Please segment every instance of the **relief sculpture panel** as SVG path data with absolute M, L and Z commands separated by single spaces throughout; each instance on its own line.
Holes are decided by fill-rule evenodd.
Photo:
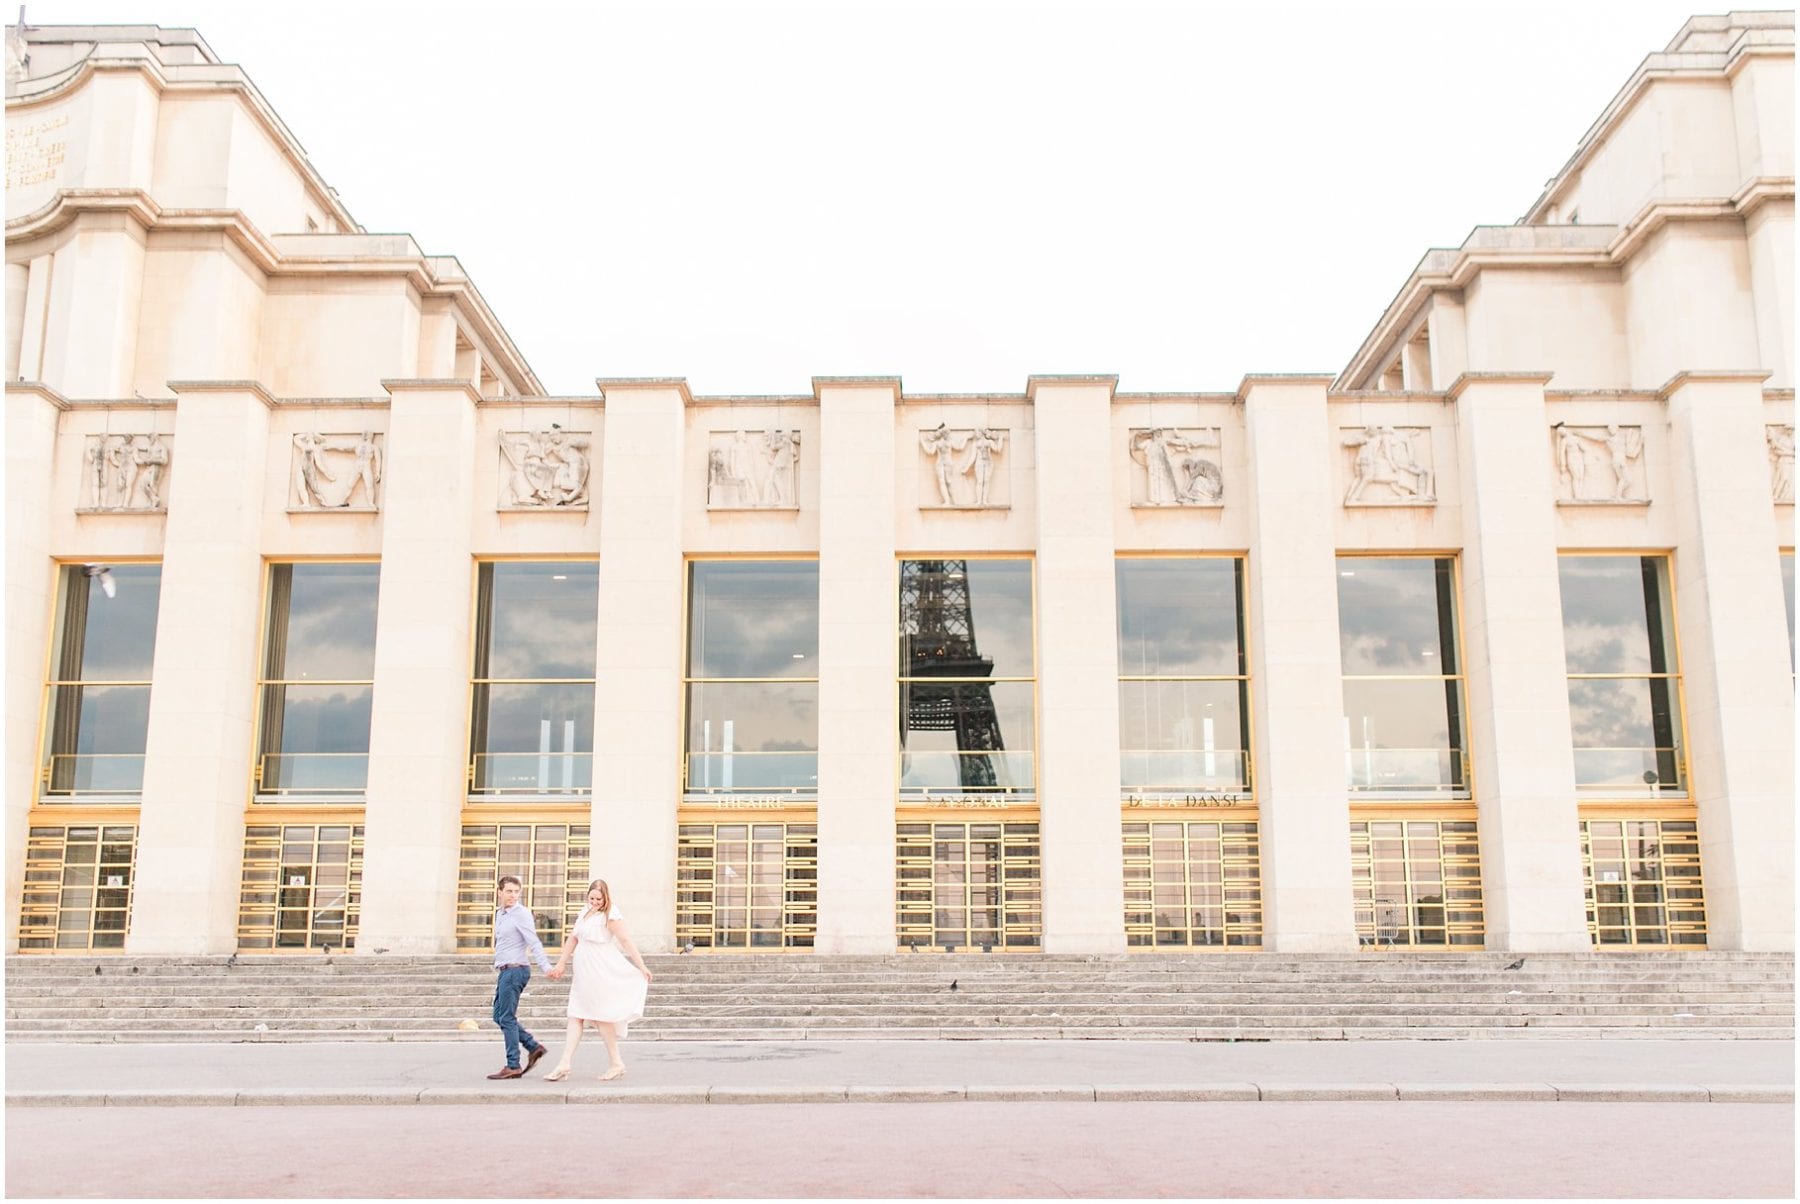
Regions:
M 1350 483 L 1343 502 L 1347 506 L 1385 506 L 1432 505 L 1436 502 L 1431 430 L 1427 427 L 1397 427 L 1389 425 L 1372 425 L 1359 428 L 1341 428 L 1340 441 L 1349 460 Z
M 1559 504 L 1643 505 L 1648 503 L 1643 456 L 1642 426 L 1613 424 L 1580 427 L 1557 422 L 1552 428 L 1553 455 L 1557 478 Z
M 555 427 L 549 431 L 519 431 L 499 433 L 499 485 L 497 505 L 500 510 L 530 510 L 553 509 L 582 510 L 589 507 L 590 491 L 592 432 L 565 431 Z
M 1143 473 L 1134 473 L 1133 507 L 1217 507 L 1223 504 L 1224 481 L 1220 462 L 1221 432 L 1219 428 L 1163 428 L 1133 428 L 1130 433 L 1129 452 L 1132 460 L 1143 468 Z
M 1002 509 L 1008 507 L 1010 499 L 1006 458 L 1009 430 L 992 428 L 952 429 L 943 424 L 920 432 L 920 449 L 933 486 L 921 492 L 921 509 Z
M 364 431 L 360 433 L 305 433 L 293 435 L 290 511 L 372 511 L 378 508 L 380 484 L 384 465 L 385 434 Z
M 797 479 L 801 434 L 798 430 L 737 431 L 710 431 L 708 455 L 707 488 L 707 509 L 773 509 L 798 510 Z
M 1794 503 L 1794 474 L 1795 428 L 1790 424 L 1771 424 L 1766 427 L 1766 435 L 1771 463 L 1771 485 L 1773 500 L 1778 503 L 1789 504 Z
M 168 474 L 171 462 L 171 437 L 153 433 L 88 435 L 84 447 L 84 476 L 79 509 L 86 512 L 160 512 L 166 510 Z

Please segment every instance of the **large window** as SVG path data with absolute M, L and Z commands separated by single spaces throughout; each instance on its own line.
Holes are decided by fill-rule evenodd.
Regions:
M 558 948 L 585 908 L 591 858 L 590 825 L 553 820 L 548 822 L 470 823 L 462 827 L 457 904 L 456 935 L 458 951 L 479 951 L 492 949 L 498 879 L 507 875 L 518 877 L 523 885 L 521 901 L 536 917 L 537 933 L 546 946 Z
M 477 615 L 471 699 L 471 793 L 478 796 L 583 794 L 591 787 L 594 720 L 598 569 L 594 562 L 489 562 L 479 565 Z
M 161 572 L 157 564 L 65 565 L 60 573 L 59 604 L 51 661 L 43 780 L 47 797 L 141 793 Z
M 812 948 L 817 928 L 817 824 L 773 822 L 684 823 L 679 826 L 676 917 L 678 942 L 701 949 L 760 948 Z
M 685 784 L 688 795 L 779 792 L 808 796 L 817 790 L 819 569 L 815 561 L 698 561 L 690 564 Z
M 1035 792 L 1034 656 L 1031 563 L 1020 559 L 902 560 L 899 587 L 899 632 L 901 793 L 1005 793 L 1027 797 Z
M 1483 942 L 1483 907 L 1477 826 L 1474 820 L 1401 820 L 1351 822 L 1352 887 L 1358 938 L 1362 946 L 1480 946 Z
M 1183 791 L 1246 793 L 1250 789 L 1248 683 L 1244 645 L 1242 559 L 1233 558 L 1143 558 L 1116 561 L 1121 747 L 1121 787 L 1127 791 Z
M 1343 682 L 1345 759 L 1348 789 L 1368 797 L 1469 797 L 1462 677 L 1456 621 L 1454 561 L 1444 557 L 1340 557 L 1338 591 Z
M 1642 818 L 1584 819 L 1580 822 L 1589 932 L 1594 943 L 1605 946 L 1654 945 L 1704 946 L 1707 938 L 1697 821 Z
M 256 773 L 258 793 L 263 796 L 362 794 L 367 778 L 379 564 L 374 562 L 309 562 L 270 564 L 265 649 L 261 687 L 260 741 Z
M 897 931 L 900 947 L 912 949 L 1038 949 L 1042 942 L 1042 867 L 1039 825 L 1034 822 L 900 823 L 896 827 Z
M 239 912 L 239 948 L 247 950 L 353 949 L 359 920 L 364 827 L 357 823 L 319 824 L 251 825 L 246 829 Z
M 1685 757 L 1681 733 L 1680 688 L 1667 557 L 1662 556 L 1564 555 L 1559 566 L 1576 784 L 1584 792 L 1614 796 L 1682 796 L 1686 794 Z
M 1126 938 L 1128 947 L 1179 948 L 1257 947 L 1261 945 L 1262 922 L 1258 827 L 1255 821 L 1171 821 L 1125 822 L 1122 826 Z
M 19 951 L 123 949 L 130 914 L 137 828 L 134 824 L 89 824 L 62 826 L 32 826 L 28 833 L 19 927 Z
M 1779 558 L 1783 585 L 1790 653 L 1790 668 L 1792 672 L 1796 662 L 1795 653 L 1795 595 L 1794 552 L 1782 552 Z

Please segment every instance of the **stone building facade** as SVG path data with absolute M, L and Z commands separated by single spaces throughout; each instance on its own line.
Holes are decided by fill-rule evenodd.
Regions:
M 48 27 L 9 34 L 6 278 L 6 933 L 9 949 L 194 954 L 319 949 L 424 953 L 482 947 L 497 873 L 519 872 L 553 942 L 594 875 L 612 882 L 647 950 L 1207 950 L 1793 948 L 1793 29 L 1791 13 L 1696 17 L 1630 78 L 1526 217 L 1425 256 L 1339 377 L 1247 375 L 1235 393 L 1121 394 L 1113 377 L 1036 376 L 1016 395 L 911 395 L 897 379 L 821 378 L 796 397 L 693 397 L 681 379 L 602 379 L 594 396 L 549 397 L 457 261 L 359 227 L 255 88 L 189 29 Z

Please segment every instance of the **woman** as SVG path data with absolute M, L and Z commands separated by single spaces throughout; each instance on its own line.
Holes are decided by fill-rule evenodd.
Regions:
M 610 1065 L 600 1079 L 605 1082 L 622 1077 L 626 1070 L 619 1056 L 618 1041 L 625 1036 L 628 1024 L 642 1017 L 651 974 L 624 927 L 620 911 L 613 905 L 606 881 L 597 879 L 590 883 L 587 894 L 588 906 L 565 942 L 559 962 L 548 973 L 553 980 L 562 978 L 573 955 L 574 973 L 568 1006 L 569 1021 L 562 1060 L 545 1080 L 558 1081 L 567 1077 L 586 1022 L 596 1024 L 606 1044 Z

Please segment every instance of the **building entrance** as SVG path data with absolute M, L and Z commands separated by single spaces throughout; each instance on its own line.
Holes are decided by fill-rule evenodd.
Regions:
M 817 932 L 818 839 L 816 822 L 771 822 L 681 823 L 678 835 L 676 939 L 679 945 L 696 949 L 811 949 Z
M 984 822 L 903 822 L 897 825 L 897 934 L 902 949 L 952 951 L 1037 950 L 1042 945 L 1042 877 L 1039 823 L 988 821 Z

